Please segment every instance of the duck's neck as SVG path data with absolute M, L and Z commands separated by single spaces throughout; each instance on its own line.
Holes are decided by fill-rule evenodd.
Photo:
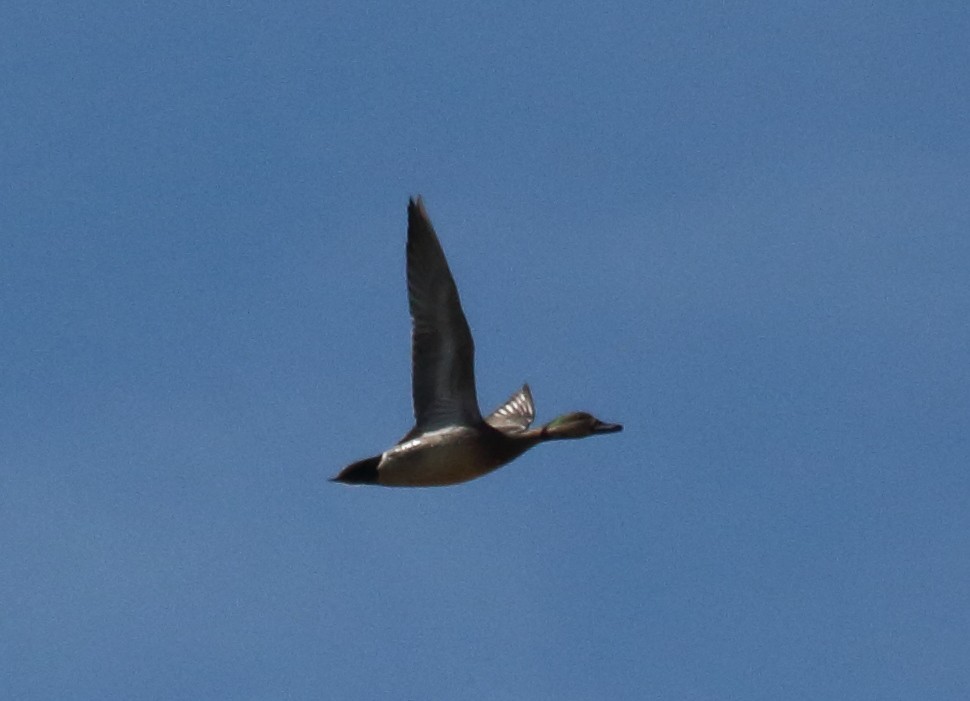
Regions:
M 530 440 L 533 444 L 543 442 L 568 439 L 573 437 L 568 435 L 564 435 L 559 426 L 555 422 L 551 422 L 543 426 L 527 430 L 519 434 L 520 439 Z

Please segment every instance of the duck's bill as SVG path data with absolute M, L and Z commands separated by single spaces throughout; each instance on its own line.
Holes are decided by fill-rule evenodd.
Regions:
M 623 431 L 623 427 L 621 424 L 605 423 L 607 422 L 598 421 L 593 428 L 593 433 L 599 434 L 600 433 L 613 433 Z

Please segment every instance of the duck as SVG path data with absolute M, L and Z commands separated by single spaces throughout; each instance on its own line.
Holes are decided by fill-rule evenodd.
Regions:
M 331 481 L 351 485 L 377 485 L 389 487 L 426 487 L 454 485 L 476 479 L 502 467 L 542 442 L 577 439 L 622 431 L 623 425 L 601 421 L 587 412 L 576 411 L 563 414 L 541 427 L 531 428 L 536 412 L 530 387 L 526 383 L 489 415 L 483 418 L 478 403 L 474 372 L 474 343 L 447 260 L 421 197 L 409 198 L 406 255 L 407 286 L 412 329 L 412 393 L 415 423 L 412 429 L 392 447 L 375 456 L 356 461 L 340 471 Z

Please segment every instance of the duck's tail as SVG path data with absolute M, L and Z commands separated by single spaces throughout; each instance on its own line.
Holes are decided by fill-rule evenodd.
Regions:
M 338 482 L 349 484 L 376 484 L 378 481 L 378 472 L 377 468 L 382 456 L 379 455 L 358 461 L 346 467 L 337 475 L 329 481 Z

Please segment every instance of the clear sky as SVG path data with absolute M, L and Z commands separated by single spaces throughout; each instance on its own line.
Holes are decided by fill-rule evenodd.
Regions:
M 609 2 L 61 3 L 9 1 L 0 10 L 0 691 L 2 699 L 970 699 L 970 12 L 965 3 L 673 3 Z M 411 427 L 409 332 L 403 270 L 407 196 L 422 193 L 455 273 L 476 342 L 479 396 L 487 412 L 528 380 L 542 421 L 577 408 L 626 425 L 623 434 L 540 447 L 501 471 L 459 487 L 422 490 L 350 488 L 325 481 L 347 463 L 384 450 Z

